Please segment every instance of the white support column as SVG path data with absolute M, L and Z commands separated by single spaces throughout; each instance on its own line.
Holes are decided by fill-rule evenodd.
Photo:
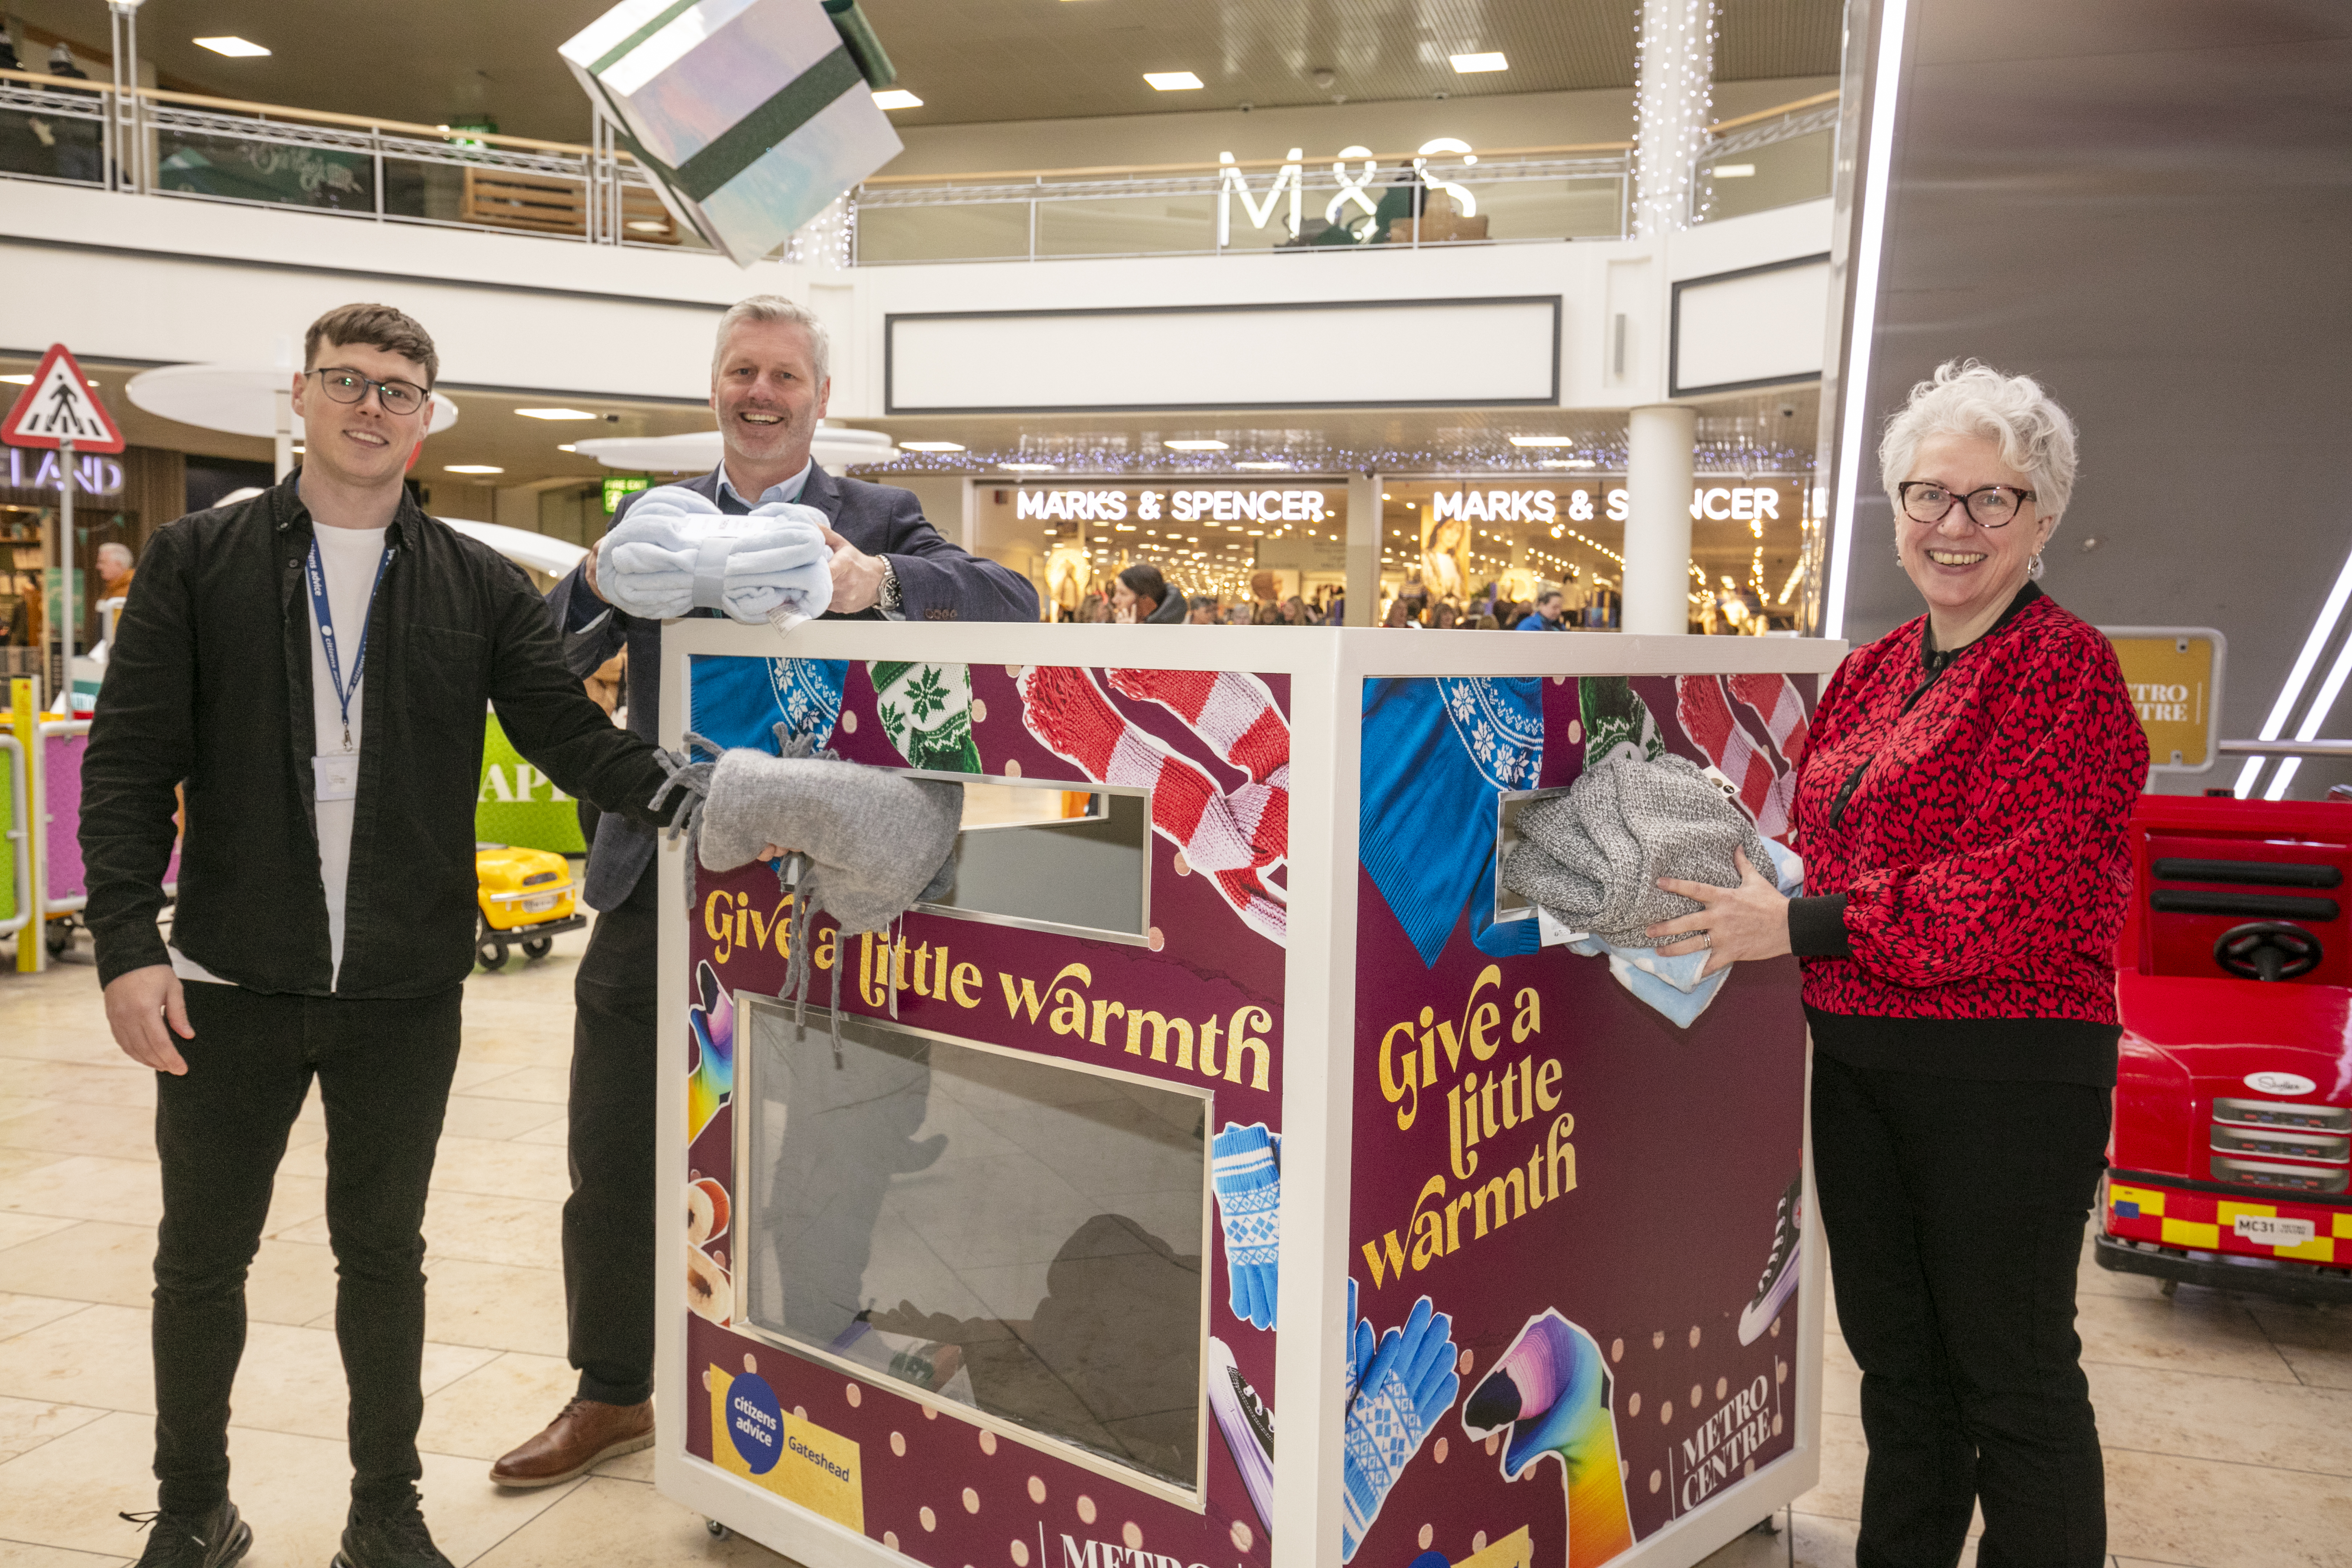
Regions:
M 1712 55 L 1715 37 L 1715 0 L 1643 0 L 1637 37 L 1636 132 L 1633 234 L 1649 238 L 1684 228 L 1689 223 L 1693 162 L 1704 148 L 1711 105 Z
M 1629 515 L 1625 525 L 1622 626 L 1627 633 L 1677 636 L 1687 631 L 1692 526 L 1689 509 L 1694 479 L 1695 410 L 1685 405 L 1638 406 L 1630 412 L 1628 448 Z
M 1346 598 L 1344 625 L 1366 627 L 1377 625 L 1380 582 L 1380 552 L 1383 523 L 1381 477 L 1376 474 L 1351 474 L 1348 487 L 1346 529 Z

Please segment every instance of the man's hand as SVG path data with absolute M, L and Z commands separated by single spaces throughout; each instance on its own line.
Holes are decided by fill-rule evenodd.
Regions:
M 864 553 L 828 525 L 824 530 L 824 538 L 834 552 L 831 563 L 833 591 L 830 610 L 839 614 L 855 614 L 875 605 L 878 601 L 883 581 L 883 563 L 881 558 Z
M 195 1036 L 185 1009 L 183 984 L 169 964 L 154 964 L 126 972 L 104 987 L 104 1003 L 112 1036 L 123 1052 L 142 1065 L 158 1071 L 184 1076 L 188 1067 L 173 1041 L 172 1035 L 191 1040 Z
M 1651 925 L 1644 932 L 1653 938 L 1693 934 L 1687 939 L 1655 950 L 1663 956 L 1675 956 L 1704 950 L 1710 953 L 1702 973 L 1709 975 L 1737 962 L 1774 957 L 1791 952 L 1787 899 L 1756 871 L 1741 849 L 1735 847 L 1735 860 L 1742 878 L 1738 887 L 1727 889 L 1677 879 L 1657 878 L 1657 887 L 1700 902 L 1705 908 L 1697 912 Z

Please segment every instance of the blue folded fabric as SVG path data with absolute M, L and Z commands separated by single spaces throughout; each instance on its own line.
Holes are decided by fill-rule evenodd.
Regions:
M 1667 958 L 1653 949 L 1619 948 L 1588 933 L 1569 931 L 1546 913 L 1528 925 L 1539 928 L 1548 945 L 1563 942 L 1580 955 L 1607 957 L 1612 975 L 1632 994 L 1683 1028 L 1688 1029 L 1713 1002 L 1730 975 L 1728 968 L 1706 976 L 1702 973 L 1708 956 L 1704 950 Z M 1801 892 L 1804 867 L 1801 857 L 1775 840 L 1766 839 L 1765 847 L 1773 859 L 1781 889 L 1791 898 Z

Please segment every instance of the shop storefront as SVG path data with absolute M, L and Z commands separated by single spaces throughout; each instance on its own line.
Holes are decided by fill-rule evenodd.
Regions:
M 1617 626 L 1628 497 L 1624 474 L 1596 471 L 1531 479 L 1527 476 L 1383 477 L 1380 609 L 1384 619 L 1400 599 L 1434 614 L 1443 605 L 1465 625 L 1502 605 L 1526 606 L 1548 588 L 1563 592 L 1569 625 L 1609 630 Z M 1806 530 L 1815 511 L 1809 481 L 1793 475 L 1701 475 L 1692 494 L 1691 619 L 1693 631 L 1751 633 L 1795 629 Z
M 1122 568 L 1139 563 L 1155 565 L 1190 598 L 1213 597 L 1223 613 L 1299 599 L 1304 609 L 1323 607 L 1345 587 L 1348 479 L 1286 475 L 1095 481 L 1074 478 L 974 483 L 970 511 L 974 550 L 1021 571 L 1038 585 L 1048 619 L 1084 620 Z
M 1618 626 L 1628 500 L 1625 475 L 1597 470 L 1557 475 L 1213 476 L 1146 480 L 1063 476 L 969 480 L 971 547 L 1031 577 L 1052 620 L 1086 620 L 1122 567 L 1150 563 L 1189 596 L 1215 598 L 1222 618 L 1296 599 L 1315 621 L 1347 586 L 1349 497 L 1379 497 L 1378 555 L 1375 603 L 1354 624 L 1383 624 L 1402 609 L 1423 625 L 1507 625 L 1549 588 L 1563 592 L 1567 624 L 1596 630 Z M 1805 547 L 1820 509 L 1809 479 L 1794 474 L 1700 474 L 1691 494 L 1690 628 L 1709 633 L 1788 632 L 1798 626 Z

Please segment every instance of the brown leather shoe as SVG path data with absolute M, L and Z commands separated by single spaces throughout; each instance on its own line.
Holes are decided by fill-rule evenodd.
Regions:
M 572 1479 L 604 1460 L 647 1448 L 654 1442 L 654 1409 L 652 1400 L 626 1406 L 574 1398 L 543 1431 L 496 1461 L 488 1474 L 497 1485 L 516 1489 L 540 1488 Z

